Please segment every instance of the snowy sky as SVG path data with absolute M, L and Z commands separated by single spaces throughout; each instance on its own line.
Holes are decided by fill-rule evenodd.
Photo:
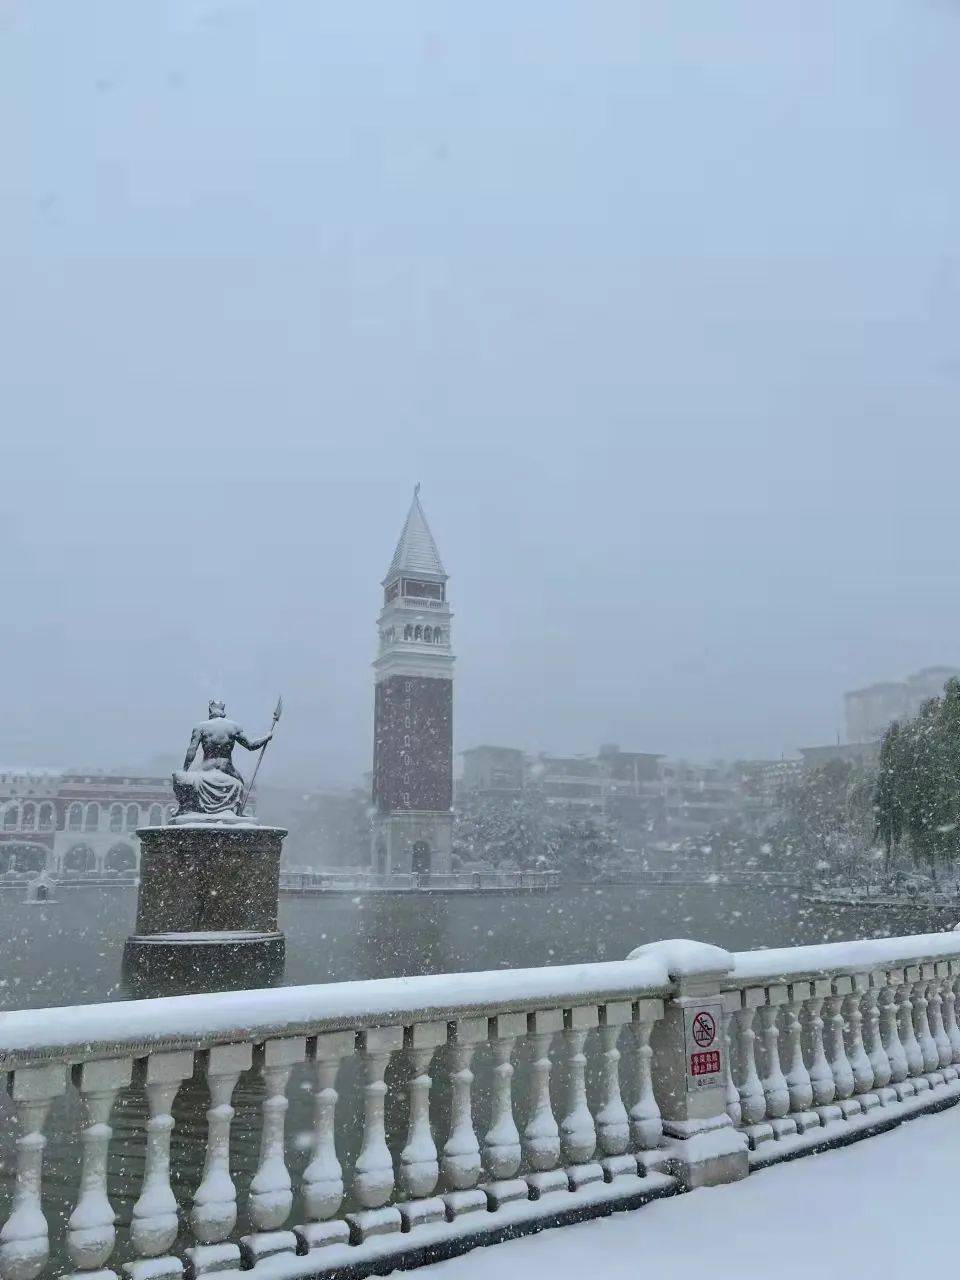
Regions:
M 273 753 L 273 781 L 349 782 L 369 765 L 377 594 L 416 480 L 452 580 L 458 669 L 457 746 L 488 742 L 586 752 L 604 740 L 678 755 L 774 754 L 836 735 L 843 689 L 959 658 L 960 173 L 956 161 L 958 7 L 949 0 L 707 0 L 345 3 L 209 0 L 0 0 L 0 430 L 3 434 L 0 760 L 27 764 L 140 764 L 156 753 L 180 754 L 214 691 L 253 733 L 265 729 L 278 689 L 288 708 Z

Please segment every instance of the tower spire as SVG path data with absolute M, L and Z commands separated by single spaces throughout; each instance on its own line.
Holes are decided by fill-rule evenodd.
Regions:
M 420 500 L 420 482 L 414 488 L 412 501 L 386 577 L 384 581 L 385 586 L 393 579 L 403 574 L 425 576 L 432 580 L 443 581 L 447 576 L 434 539 L 426 519 Z

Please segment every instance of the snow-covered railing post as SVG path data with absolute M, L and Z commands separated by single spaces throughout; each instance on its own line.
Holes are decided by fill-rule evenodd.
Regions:
M 716 946 L 680 939 L 645 945 L 630 953 L 630 960 L 653 956 L 662 959 L 674 986 L 674 996 L 665 1002 L 663 1018 L 656 1025 L 651 1042 L 654 1078 L 657 1082 L 667 1164 L 671 1172 L 688 1188 L 731 1182 L 745 1177 L 749 1171 L 746 1141 L 728 1114 L 726 1046 L 723 1032 L 725 1005 L 720 982 L 734 969 L 734 956 Z

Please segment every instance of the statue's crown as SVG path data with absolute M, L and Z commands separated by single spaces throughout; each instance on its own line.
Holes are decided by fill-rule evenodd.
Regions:
M 225 714 L 225 703 L 221 700 L 211 699 L 208 705 L 208 714 L 212 716 L 216 713 Z

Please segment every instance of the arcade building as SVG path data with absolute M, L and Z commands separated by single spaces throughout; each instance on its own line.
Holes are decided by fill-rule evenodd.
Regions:
M 133 873 L 139 867 L 140 843 L 135 831 L 141 826 L 166 824 L 174 811 L 168 778 L 111 775 L 91 772 L 64 773 L 48 770 L 0 772 L 0 872 L 47 872 L 64 875 L 76 874 Z
M 441 873 L 450 871 L 453 815 L 452 718 L 454 656 L 451 647 L 451 614 L 447 593 L 447 575 L 421 505 L 418 484 L 386 577 L 383 581 L 383 606 L 378 619 L 379 648 L 375 663 L 375 721 L 374 725 L 372 869 L 381 875 L 400 872 Z

